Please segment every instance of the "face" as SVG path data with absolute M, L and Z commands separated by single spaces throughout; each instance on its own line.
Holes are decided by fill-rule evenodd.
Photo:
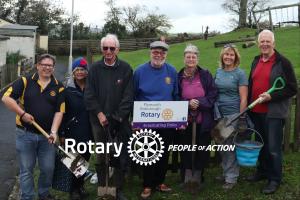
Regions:
M 76 80 L 80 80 L 78 81 L 86 79 L 88 73 L 87 72 L 84 68 L 78 67 L 80 68 L 77 68 L 73 73 L 75 81 Z
M 110 61 L 114 62 L 119 51 L 119 48 L 116 47 L 116 44 L 114 40 L 108 39 L 103 42 L 102 53 L 105 59 L 105 60 L 109 62 Z
M 270 33 L 262 33 L 260 36 L 258 43 L 259 41 L 259 46 L 261 53 L 262 54 L 267 56 L 271 56 L 272 55 L 274 51 L 275 45 L 274 41 L 272 41 L 272 37 Z
M 151 49 L 151 64 L 155 67 L 161 67 L 165 62 L 167 55 L 167 51 L 161 50 L 163 49 Z
M 187 52 L 186 54 L 185 52 L 184 58 L 184 62 L 186 67 L 191 68 L 195 68 L 197 66 L 198 62 L 198 58 L 197 54 L 193 53 L 191 53 Z
M 53 60 L 49 58 L 45 58 L 41 60 L 37 65 L 37 70 L 40 77 L 45 78 L 50 78 L 54 71 L 54 67 Z
M 234 67 L 236 57 L 235 54 L 234 50 L 233 50 L 229 48 L 230 49 L 225 50 L 225 51 L 222 58 L 223 63 L 225 66 L 226 67 Z

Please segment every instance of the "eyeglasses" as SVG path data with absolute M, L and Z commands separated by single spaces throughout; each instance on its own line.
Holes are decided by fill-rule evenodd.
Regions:
M 167 53 L 164 51 L 151 51 L 152 54 L 156 56 L 159 55 L 163 56 Z
M 103 47 L 102 49 L 105 51 L 109 50 L 108 49 L 112 52 L 114 52 L 116 49 L 116 47 Z
M 45 68 L 52 68 L 50 69 L 54 68 L 54 65 L 50 64 L 39 63 L 39 65 Z
M 228 43 L 230 44 L 226 44 L 225 43 L 224 48 L 236 48 L 236 45 L 232 44 Z

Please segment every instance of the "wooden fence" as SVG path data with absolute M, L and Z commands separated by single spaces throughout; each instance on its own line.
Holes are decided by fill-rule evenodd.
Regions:
M 96 54 L 100 54 L 100 40 L 74 40 L 73 43 L 73 51 L 80 50 L 78 51 L 86 53 L 89 60 L 90 61 L 92 61 L 92 57 Z M 123 51 L 133 51 L 141 49 L 149 48 L 150 43 L 154 41 L 159 40 L 159 38 L 137 38 L 133 39 L 128 39 L 120 40 L 120 50 Z M 49 40 L 49 52 L 55 54 L 61 54 L 59 55 L 66 54 L 66 56 L 69 52 L 70 41 L 68 40 Z M 195 40 L 204 38 L 201 36 L 203 35 L 196 35 L 185 37 L 187 36 L 181 35 L 183 36 L 175 37 L 171 37 L 166 39 L 166 42 L 169 44 L 179 43 L 187 41 Z M 214 36 L 211 33 L 210 37 Z

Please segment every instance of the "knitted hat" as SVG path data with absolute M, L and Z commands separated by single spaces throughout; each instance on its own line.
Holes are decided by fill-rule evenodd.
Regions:
M 85 68 L 83 69 L 88 70 L 88 66 L 87 68 L 88 63 L 87 63 L 86 59 L 82 58 L 84 57 L 80 57 L 76 59 L 75 59 L 72 64 L 72 72 L 74 72 L 78 67 Z

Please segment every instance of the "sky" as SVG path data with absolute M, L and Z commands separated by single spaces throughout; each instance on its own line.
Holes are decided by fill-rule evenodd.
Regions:
M 221 9 L 221 5 L 225 0 L 180 0 L 182 1 L 174 0 L 116 0 L 116 5 L 121 7 L 125 6 L 144 5 L 151 11 L 155 11 L 159 14 L 164 14 L 168 16 L 173 27 L 168 31 L 171 33 L 181 33 L 185 32 L 190 33 L 201 33 L 206 26 L 209 26 L 209 31 L 229 32 L 232 28 L 228 20 L 233 16 Z M 106 14 L 109 9 L 105 4 L 105 0 L 74 0 L 74 13 L 79 15 L 81 21 L 87 25 L 91 25 L 91 27 L 104 27 Z M 286 5 L 300 2 L 300 0 L 272 0 L 273 4 L 270 6 Z M 70 15 L 71 12 L 72 4 L 72 0 L 63 0 L 63 6 Z M 278 11 L 277 17 L 287 17 L 287 13 L 281 13 Z M 295 11 L 290 12 L 296 12 L 296 8 Z

